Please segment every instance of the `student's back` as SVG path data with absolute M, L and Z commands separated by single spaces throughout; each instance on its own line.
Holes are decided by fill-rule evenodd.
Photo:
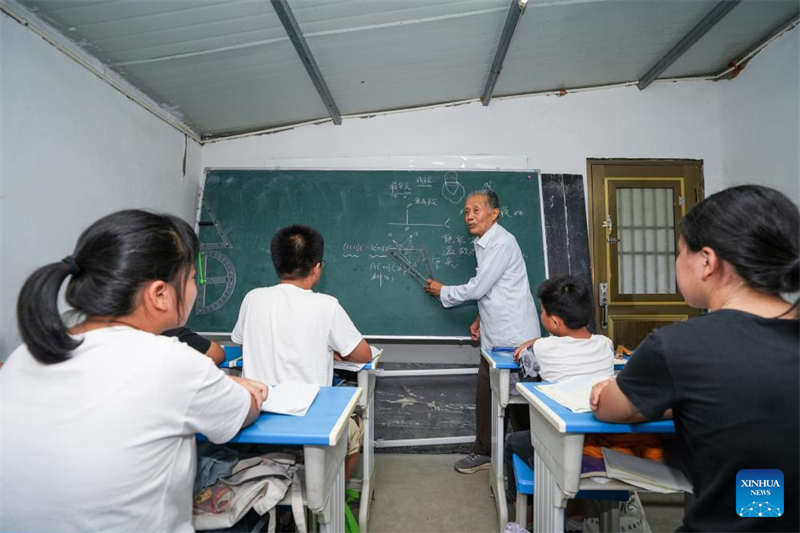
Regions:
M 247 294 L 242 304 L 238 321 L 232 334 L 232 341 L 243 345 L 243 372 L 246 377 L 270 384 L 292 381 L 316 384 L 322 386 L 331 386 L 333 376 L 333 349 L 344 355 L 351 353 L 363 338 L 337 300 L 331 296 L 314 292 L 289 283 L 282 283 L 275 286 L 256 289 Z
M 537 288 L 537 296 L 541 302 L 540 323 L 551 335 L 547 337 L 536 338 L 524 343 L 515 350 L 515 358 L 527 353 L 532 355 L 539 368 L 538 372 L 543 381 L 556 382 L 572 378 L 603 379 L 614 375 L 613 360 L 613 344 L 610 338 L 601 335 L 591 334 L 588 329 L 593 310 L 592 289 L 588 282 L 580 276 L 566 275 L 549 278 Z
M 707 315 L 659 329 L 646 340 L 630 360 L 631 369 L 626 369 L 618 378 L 619 386 L 647 418 L 658 418 L 670 406 L 681 437 L 697 500 L 683 520 L 694 531 L 733 531 L 742 530 L 775 531 L 795 531 L 800 521 L 798 513 L 800 456 L 800 363 L 798 356 L 800 325 L 797 320 L 763 318 L 740 311 L 721 309 Z M 737 472 L 742 469 L 778 469 L 784 473 L 784 518 L 763 520 L 754 525 L 736 515 Z
M 557 382 L 574 378 L 587 378 L 598 382 L 613 375 L 613 347 L 610 339 L 601 335 L 592 335 L 587 328 L 592 315 L 593 304 L 591 285 L 580 276 L 567 275 L 549 278 L 537 288 L 537 296 L 541 302 L 540 323 L 551 335 L 547 337 L 532 339 L 515 349 L 515 358 L 519 356 L 522 369 L 537 369 L 542 381 Z M 516 455 L 533 467 L 533 450 L 530 431 L 518 431 L 509 435 L 504 446 L 504 457 L 509 493 L 516 498 L 516 485 L 512 457 Z M 605 446 L 617 446 L 609 441 Z
M 571 378 L 578 378 L 603 379 L 614 375 L 613 346 L 611 339 L 602 335 L 593 335 L 588 339 L 579 339 L 568 336 L 551 336 L 539 339 L 534 346 L 535 357 L 540 366 L 540 374 L 543 381 L 556 382 Z
M 313 288 L 321 278 L 323 270 L 324 238 L 316 229 L 302 225 L 291 225 L 278 230 L 272 238 L 270 248 L 272 262 L 280 282 L 277 286 L 252 290 L 246 295 L 241 307 L 238 319 L 231 336 L 233 341 L 243 345 L 244 375 L 271 384 L 293 381 L 328 386 L 332 385 L 334 352 L 354 362 L 368 362 L 371 358 L 371 349 L 335 297 L 313 292 Z
M 18 347 L 0 373 L 0 396 L 2 400 L 2 451 L 0 461 L 4 530 L 90 530 L 191 531 L 192 486 L 195 468 L 195 432 L 202 432 L 215 442 L 225 442 L 234 436 L 243 424 L 248 404 L 247 392 L 217 370 L 210 359 L 174 339 L 165 338 L 121 325 L 90 331 L 68 360 L 55 365 L 43 365 L 34 359 L 25 345 Z

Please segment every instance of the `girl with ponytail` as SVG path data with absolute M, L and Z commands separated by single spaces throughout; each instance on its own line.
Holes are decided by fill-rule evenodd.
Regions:
M 697 204 L 680 222 L 676 274 L 679 289 L 689 305 L 710 310 L 708 314 L 656 330 L 642 342 L 617 378 L 596 384 L 589 399 L 597 418 L 611 422 L 633 422 L 673 416 L 694 487 L 694 501 L 685 514 L 682 531 L 800 531 L 800 515 L 797 504 L 800 499 L 800 327 L 797 294 L 800 289 L 800 215 L 796 206 L 780 192 L 763 186 L 741 186 L 722 191 Z M 739 470 L 768 469 L 781 470 L 785 507 L 767 506 L 754 510 L 751 502 L 765 500 L 754 495 L 746 501 L 736 500 Z
M 18 300 L 17 319 L 24 344 L 12 353 L 0 374 L 0 501 L 4 502 L 0 520 L 1 530 L 121 530 L 166 531 L 191 530 L 192 496 L 196 457 L 195 433 L 204 433 L 212 442 L 223 443 L 257 418 L 267 388 L 260 383 L 224 375 L 207 357 L 172 338 L 158 336 L 161 332 L 184 325 L 196 295 L 194 263 L 200 245 L 190 225 L 176 217 L 129 209 L 103 217 L 82 233 L 71 256 L 37 269 L 24 284 Z M 65 298 L 73 314 L 72 327 L 65 322 L 58 308 L 58 295 L 66 280 Z

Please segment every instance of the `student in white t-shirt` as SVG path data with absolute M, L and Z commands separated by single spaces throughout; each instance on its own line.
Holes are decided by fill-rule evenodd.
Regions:
M 601 380 L 613 375 L 613 343 L 608 337 L 593 334 L 587 329 L 593 308 L 591 287 L 587 281 L 577 276 L 562 276 L 548 279 L 538 287 L 537 296 L 541 303 L 540 324 L 550 333 L 549 337 L 532 339 L 517 348 L 514 355 L 516 360 L 524 353 L 532 354 L 539 366 L 539 374 L 543 381 L 557 382 L 572 377 L 587 377 Z M 530 431 L 511 433 L 506 440 L 504 457 L 507 470 L 509 492 L 516 497 L 516 488 L 512 460 L 513 454 L 517 454 L 524 460 L 531 463 L 533 455 Z
M 546 329 L 551 336 L 535 338 L 524 343 L 515 350 L 515 359 L 519 359 L 520 354 L 528 350 L 533 354 L 540 367 L 539 373 L 543 381 L 556 382 L 575 377 L 604 378 L 613 375 L 613 365 L 614 351 L 611 339 L 603 335 L 593 334 L 587 329 L 593 307 L 591 287 L 582 277 L 568 275 L 550 278 L 541 284 L 537 290 L 537 296 L 541 301 L 540 317 L 542 321 L 548 320 Z
M 308 226 L 294 225 L 279 229 L 271 241 L 271 258 L 280 283 L 274 286 L 254 289 L 245 296 L 238 319 L 231 336 L 233 342 L 243 345 L 243 376 L 269 384 L 288 382 L 298 382 L 332 386 L 334 358 L 343 358 L 353 362 L 366 363 L 372 359 L 370 347 L 335 297 L 312 291 L 322 276 L 323 266 L 324 239 L 319 232 Z M 350 418 L 349 447 L 346 463 L 346 477 L 348 480 L 357 463 L 359 447 L 363 436 L 363 430 L 358 422 Z
M 544 381 L 557 382 L 569 378 L 582 377 L 599 380 L 613 376 L 613 342 L 605 336 L 593 334 L 587 329 L 592 316 L 593 300 L 591 284 L 582 277 L 568 275 L 549 279 L 538 287 L 537 296 L 541 303 L 541 324 L 550 333 L 550 337 L 533 339 L 516 348 L 515 359 L 527 353 L 533 356 L 538 363 L 540 375 Z M 660 439 L 656 434 L 587 434 L 584 444 L 584 453 L 597 457 L 602 447 L 609 447 L 622 452 L 658 460 L 664 459 Z M 533 467 L 533 450 L 530 431 L 511 433 L 506 440 L 504 458 L 508 480 L 508 491 L 512 498 L 516 498 L 516 487 L 512 459 L 514 453 Z M 584 502 L 572 502 L 567 505 L 569 530 L 582 530 L 583 515 L 590 507 Z
M 0 530 L 121 531 L 192 531 L 192 489 L 196 465 L 195 433 L 203 433 L 214 443 L 223 443 L 256 419 L 268 391 L 263 384 L 224 375 L 209 358 L 175 339 L 157 335 L 184 323 L 196 297 L 193 265 L 200 245 L 190 225 L 176 217 L 133 210 L 114 213 L 95 222 L 80 237 L 72 255 L 40 268 L 29 277 L 20 293 L 17 310 L 20 333 L 24 343 L 11 354 L 0 375 L 0 472 Z M 66 326 L 56 304 L 60 289 L 67 277 L 66 302 L 76 311 L 77 326 Z

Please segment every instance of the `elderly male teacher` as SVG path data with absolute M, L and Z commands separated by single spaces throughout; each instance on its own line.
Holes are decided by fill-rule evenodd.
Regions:
M 488 351 L 494 346 L 517 346 L 526 341 L 541 336 L 538 315 L 529 285 L 525 261 L 520 248 L 514 236 L 497 223 L 500 213 L 498 194 L 491 190 L 479 190 L 469 195 L 464 205 L 464 218 L 468 231 L 475 237 L 473 242 L 477 261 L 476 274 L 464 285 L 448 286 L 429 278 L 424 289 L 431 295 L 439 298 L 445 309 L 476 299 L 479 313 L 469 328 L 472 340 L 480 340 L 481 348 Z M 470 454 L 455 463 L 455 470 L 467 474 L 490 468 L 491 442 L 491 395 L 488 362 L 481 356 L 478 375 L 476 399 L 476 440 Z

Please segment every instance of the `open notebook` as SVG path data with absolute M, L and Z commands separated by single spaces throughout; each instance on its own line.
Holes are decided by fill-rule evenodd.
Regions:
M 342 370 L 356 372 L 360 371 L 367 363 L 358 363 L 346 361 L 334 361 L 334 369 L 338 370 Z M 379 349 L 374 346 L 370 346 L 372 354 L 372 362 L 383 353 L 383 349 Z
M 589 400 L 591 391 L 594 384 L 607 378 L 597 378 L 577 377 L 566 379 L 557 383 L 539 385 L 535 387 L 544 394 L 565 407 L 576 413 L 580 413 L 591 412 L 590 404 Z
M 297 416 L 304 416 L 312 404 L 318 393 L 320 388 L 318 385 L 292 382 L 286 382 L 276 385 L 270 385 L 268 388 L 268 397 L 262 404 L 260 411 Z

